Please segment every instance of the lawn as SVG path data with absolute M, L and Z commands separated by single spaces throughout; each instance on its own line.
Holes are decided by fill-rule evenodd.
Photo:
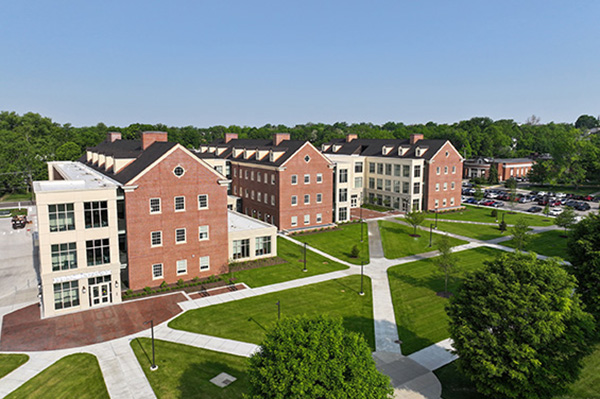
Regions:
M 567 254 L 567 240 L 564 230 L 552 230 L 550 231 L 544 232 L 532 235 L 529 243 L 525 246 L 524 250 L 547 256 L 555 256 L 563 258 L 566 258 Z M 513 239 L 500 244 L 514 248 L 517 247 Z
M 0 197 L 0 202 L 10 202 L 27 201 L 31 201 L 32 199 L 32 193 L 30 192 L 16 192 L 14 193 L 7 193 L 1 196 Z
M 337 258 L 353 264 L 360 264 L 362 258 L 367 264 L 369 261 L 368 231 L 367 223 L 363 223 L 363 243 L 360 242 L 361 232 L 361 223 L 340 224 L 335 230 L 312 233 L 301 235 L 294 235 L 293 238 L 299 241 L 304 242 L 311 246 L 329 254 Z M 349 253 L 354 245 L 359 245 L 360 253 L 358 258 L 352 258 Z
M 433 247 L 429 247 L 429 231 L 417 230 L 420 237 L 411 237 L 414 231 L 413 227 L 400 224 L 388 221 L 379 221 L 379 226 L 382 244 L 384 251 L 385 257 L 389 259 L 394 259 L 402 257 L 436 250 L 436 240 L 442 236 L 438 234 L 433 233 L 432 240 Z M 451 245 L 454 246 L 465 244 L 467 242 L 450 237 L 449 238 Z
M 498 225 L 479 225 L 466 223 L 448 222 L 438 222 L 438 230 L 485 241 L 508 235 L 510 235 L 510 228 L 504 233 L 500 232 Z
M 388 273 L 395 315 L 399 336 L 402 341 L 402 353 L 406 355 L 448 338 L 447 326 L 448 320 L 445 309 L 448 300 L 435 294 L 444 290 L 443 276 L 435 264 L 434 258 L 400 265 L 388 269 Z M 484 260 L 492 259 L 502 251 L 484 247 L 473 249 L 456 253 L 456 278 L 449 283 L 449 291 L 456 292 L 465 273 L 481 268 Z
M 147 338 L 137 338 L 131 342 L 131 346 L 155 393 L 158 398 L 213 398 L 217 399 L 232 398 L 241 398 L 247 390 L 248 384 L 248 378 L 246 372 L 248 360 L 245 358 L 211 351 L 190 346 L 159 340 L 155 340 L 155 349 L 157 370 L 150 371 L 152 351 L 151 340 Z M 224 372 L 238 379 L 226 387 L 221 389 L 209 381 L 222 372 Z
M 86 399 L 109 398 L 105 383 L 96 357 L 90 354 L 84 353 L 77 353 L 65 357 L 59 360 L 7 396 L 7 398 L 26 398 L 30 399 L 41 398 L 71 398 Z
M 504 214 L 505 222 L 510 225 L 515 224 L 516 220 L 520 218 L 523 218 L 529 226 L 548 226 L 554 224 L 554 219 L 523 213 L 517 213 L 511 214 L 509 209 L 504 209 L 500 210 L 496 208 L 468 206 L 467 205 L 465 210 L 443 213 L 438 214 L 438 219 L 455 220 L 470 221 L 477 222 L 492 223 L 496 224 L 502 220 L 502 214 Z M 498 222 L 496 222 L 496 218 L 491 216 L 492 209 L 498 210 Z M 429 213 L 427 216 L 429 220 L 435 219 L 435 214 Z M 424 225 L 431 223 L 428 220 Z
M 24 354 L 0 354 L 0 378 L 5 376 L 25 363 L 29 360 L 29 356 Z
M 278 256 L 288 262 L 286 263 L 253 269 L 234 272 L 234 276 L 237 281 L 246 283 L 250 287 L 258 287 L 311 276 L 346 269 L 349 267 L 326 258 L 307 249 L 307 272 L 303 272 L 304 265 L 303 261 L 304 257 L 304 251 L 302 247 L 279 236 L 277 240 L 278 252 Z
M 569 386 L 569 390 L 567 394 L 554 397 L 557 399 L 579 399 L 598 398 L 600 383 L 600 344 L 594 352 L 584 360 L 584 367 L 578 380 Z M 442 399 L 487 399 L 484 395 L 478 393 L 471 381 L 458 371 L 455 361 L 434 371 L 442 386 Z
M 281 317 L 301 315 L 325 315 L 342 318 L 344 327 L 352 331 L 362 333 L 370 346 L 374 351 L 374 330 L 370 279 L 364 276 L 364 296 L 359 295 L 361 277 L 356 275 L 301 287 L 198 309 L 186 312 L 169 323 L 171 328 L 258 344 L 264 339 L 265 332 L 273 327 L 277 320 L 277 302 L 281 301 Z

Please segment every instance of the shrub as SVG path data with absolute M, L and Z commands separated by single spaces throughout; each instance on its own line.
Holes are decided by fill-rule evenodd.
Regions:
M 507 230 L 507 225 L 505 221 L 501 221 L 499 224 L 499 229 L 502 233 L 503 232 Z
M 184 282 L 183 279 L 179 279 L 177 282 L 177 286 L 179 287 L 183 287 L 184 286 Z
M 498 212 L 497 209 L 492 209 L 491 212 L 491 216 L 495 218 L 499 217 L 498 216 Z
M 128 296 L 131 296 L 133 293 L 134 292 L 130 289 L 129 289 L 124 293 Z
M 165 282 L 167 281 L 163 281 L 160 285 L 161 288 L 165 288 L 169 285 Z
M 150 294 L 152 291 L 153 290 L 149 287 L 148 286 L 144 287 L 144 291 L 146 294 Z
M 354 258 L 358 258 L 360 251 L 359 246 L 355 244 L 352 248 L 350 253 L 350 257 Z

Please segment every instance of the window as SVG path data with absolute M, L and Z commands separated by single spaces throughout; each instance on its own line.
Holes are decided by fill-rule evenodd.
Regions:
M 78 281 L 68 281 L 70 282 L 57 283 L 53 285 L 54 291 L 54 304 L 55 310 L 65 309 L 79 305 L 79 296 Z
M 183 259 L 185 260 L 178 260 L 176 263 L 176 269 L 177 275 L 187 274 L 187 260 Z
M 271 174 L 271 185 L 275 185 L 275 174 Z
M 310 196 L 309 194 L 305 194 L 304 197 L 304 202 L 305 206 L 306 204 L 310 204 Z
M 185 197 L 183 196 L 179 196 L 175 197 L 175 211 L 185 211 Z
M 92 266 L 110 263 L 110 253 L 109 238 L 103 239 L 90 240 L 86 241 L 86 248 L 87 266 Z
M 237 195 L 237 186 L 234 185 L 233 188 L 234 195 Z
M 73 204 L 59 204 L 55 205 L 49 205 L 49 222 L 50 232 L 73 230 L 75 229 L 74 206 Z
M 257 182 L 259 182 L 260 184 L 261 180 L 261 172 L 257 172 Z
M 248 198 L 249 196 L 249 191 L 247 188 L 243 191 L 245 191 L 245 197 Z
M 370 177 L 369 180 L 369 189 L 375 189 L 375 179 Z
M 292 216 L 291 219 L 291 225 L 292 227 L 297 226 L 297 216 Z
M 185 170 L 180 166 L 178 166 L 174 168 L 173 172 L 175 176 L 180 177 L 185 173 Z
M 318 173 L 316 176 L 316 183 L 322 183 L 323 179 L 323 177 L 321 173 Z
M 215 170 L 219 173 L 222 174 L 223 172 L 223 167 L 221 166 L 215 166 Z
M 436 167 L 436 174 L 439 175 L 440 175 L 440 167 L 438 167 L 440 166 Z
M 321 193 L 317 193 L 316 196 L 316 201 L 317 203 L 321 203 L 322 201 L 322 195 Z
M 257 201 L 260 202 L 262 201 L 262 194 L 261 192 L 257 192 Z
M 253 190 L 251 190 L 251 199 L 254 200 L 255 196 L 255 191 Z
M 403 177 L 410 177 L 410 166 L 408 165 L 403 165 L 402 170 L 403 168 Z
M 255 241 L 256 246 L 255 253 L 256 256 L 271 254 L 271 236 L 265 236 L 263 237 L 256 237 L 256 243 Z
M 152 275 L 154 280 L 157 279 L 162 278 L 163 276 L 163 264 L 153 264 L 152 267 Z
M 362 173 L 363 171 L 363 163 L 361 162 L 355 162 L 354 167 L 355 173 Z
M 453 206 L 455 202 L 454 203 L 454 198 L 453 196 L 450 200 L 450 205 Z
M 177 244 L 186 242 L 186 229 L 184 228 L 180 228 L 175 230 L 175 234 L 176 242 Z
M 160 198 L 151 198 L 150 201 L 150 213 L 153 214 L 160 213 L 161 211 L 161 202 Z
M 409 182 L 403 182 L 402 185 L 402 193 L 405 194 L 409 194 Z
M 362 185 L 363 178 L 361 177 L 355 177 L 354 182 L 354 188 L 362 188 L 363 183 Z
M 438 190 L 439 192 L 439 187 L 440 189 L 439 184 L 440 183 L 436 183 L 435 188 L 436 193 Z
M 244 171 L 245 179 L 248 180 L 249 176 L 249 175 L 248 171 L 249 172 L 247 169 Z
M 271 205 L 274 206 L 275 206 L 275 195 L 271 195 Z
M 456 166 L 452 166 L 452 174 L 455 174 L 456 172 Z
M 394 165 L 394 176 L 399 177 L 400 177 L 401 173 L 401 165 L 396 165 L 398 164 Z
M 296 197 L 295 195 L 291 197 L 291 205 L 293 206 L 297 205 L 297 195 Z
M 421 169 L 420 165 L 415 165 L 414 170 L 414 176 L 415 178 L 419 178 L 421 174 L 421 172 L 420 174 Z
M 310 174 L 305 174 L 304 177 L 304 184 L 310 184 Z
M 54 271 L 73 269 L 77 268 L 76 242 L 69 243 L 55 244 L 51 245 L 52 269 Z
M 346 202 L 348 199 L 347 194 L 348 190 L 345 188 L 343 188 L 339 190 L 339 201 L 342 202 Z
M 385 174 L 389 176 L 390 175 L 392 175 L 392 165 L 390 164 L 385 164 Z
M 383 164 L 381 163 L 377 163 L 377 174 L 378 174 L 382 175 L 383 173 Z
M 413 211 L 418 211 L 420 210 L 419 205 L 419 199 L 414 199 L 412 202 L 412 207 Z
M 316 223 L 320 224 L 321 222 L 322 224 L 322 215 L 323 214 L 320 213 L 316 214 Z
M 268 193 L 265 192 L 263 197 L 264 199 L 264 203 L 267 204 L 268 204 L 269 197 Z
M 420 183 L 418 182 L 414 182 L 413 187 L 413 194 L 419 194 L 420 192 Z
M 233 176 L 236 177 L 237 177 L 237 167 L 234 167 L 233 172 Z
M 391 191 L 391 180 L 387 179 L 386 178 L 384 182 L 385 184 L 384 188 L 385 190 L 386 191 Z
M 96 201 L 92 202 L 88 202 L 84 203 L 84 208 L 85 228 L 93 228 L 104 227 L 108 226 L 108 222 L 107 201 Z
M 449 156 L 449 152 L 447 150 L 445 153 L 446 158 L 447 157 Z
M 348 170 L 346 169 L 340 169 L 339 172 L 339 183 L 347 183 L 348 179 Z
M 305 162 L 306 162 L 308 163 L 311 159 L 309 155 L 306 155 L 304 158 Z
M 297 178 L 298 176 L 296 175 L 292 175 L 291 178 L 291 183 L 292 185 L 296 185 L 297 183 Z
M 155 232 L 151 232 L 151 247 L 161 246 L 162 244 L 162 232 L 160 231 L 153 231 Z
M 200 257 L 199 264 L 200 262 L 200 271 L 202 271 L 209 270 L 210 266 L 209 256 L 202 256 L 204 257 Z
M 375 173 L 375 163 L 369 162 L 369 173 Z
M 446 165 L 444 168 L 444 174 L 448 174 L 448 168 Z
M 437 208 L 439 207 L 439 200 L 437 199 L 435 199 L 434 207 Z
M 305 225 L 310 224 L 310 215 L 308 214 L 306 215 L 304 215 L 304 223 Z
M 445 197 L 443 200 L 443 206 L 445 207 L 447 203 L 447 201 Z
M 377 183 L 377 190 L 383 190 L 383 179 L 378 178 L 376 181 Z
M 341 207 L 343 208 L 339 208 L 339 221 L 346 221 L 348 216 L 347 215 L 347 208 L 345 207 Z
M 443 184 L 443 190 L 446 191 L 447 191 L 447 184 L 445 181 Z
M 201 241 L 210 239 L 209 238 L 209 226 L 207 225 L 203 226 L 199 226 L 199 240 Z
M 394 190 L 392 190 L 396 193 L 400 193 L 400 181 L 396 180 L 394 182 Z
M 208 195 L 204 194 L 198 196 L 198 209 L 208 209 Z
M 249 239 L 244 239 L 240 240 L 234 240 L 233 243 L 233 259 L 240 259 L 249 257 L 249 251 L 250 247 L 249 243 Z
M 453 182 L 451 182 L 451 190 L 454 190 L 455 188 L 455 183 Z
M 254 181 L 254 170 L 252 170 L 251 173 L 250 177 L 251 175 L 251 181 Z

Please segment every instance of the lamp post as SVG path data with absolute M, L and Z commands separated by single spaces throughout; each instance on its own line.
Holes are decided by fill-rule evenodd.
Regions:
M 306 254 L 307 248 L 307 244 L 305 241 L 304 246 L 304 265 L 303 272 L 307 272 L 306 261 Z
M 155 350 L 154 335 L 153 324 L 153 320 L 152 320 L 142 323 L 145 325 L 149 323 L 150 323 L 151 328 L 152 348 L 152 364 L 150 369 L 151 371 L 155 371 L 158 367 L 155 362 Z
M 365 261 L 361 260 L 361 287 L 359 295 L 363 296 L 364 295 L 363 286 L 363 274 L 364 262 Z
M 431 224 L 430 225 L 430 238 L 429 247 L 432 247 L 432 234 L 433 226 L 435 225 Z
M 436 210 L 435 217 L 436 215 L 435 224 L 435 228 L 437 231 L 438 225 L 438 211 L 436 208 Z
M 502 222 L 504 222 L 505 212 L 503 212 L 502 215 Z
M 276 304 L 277 304 L 278 310 L 278 320 L 280 320 L 280 301 L 278 300 Z
M 360 214 L 361 233 L 361 244 L 363 241 L 363 226 L 362 209 L 362 192 L 361 194 L 361 201 L 359 210 Z

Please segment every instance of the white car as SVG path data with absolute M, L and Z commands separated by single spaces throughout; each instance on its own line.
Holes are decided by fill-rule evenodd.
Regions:
M 557 216 L 563 212 L 565 210 L 561 208 L 552 208 L 551 210 L 550 208 L 549 215 L 552 216 Z

